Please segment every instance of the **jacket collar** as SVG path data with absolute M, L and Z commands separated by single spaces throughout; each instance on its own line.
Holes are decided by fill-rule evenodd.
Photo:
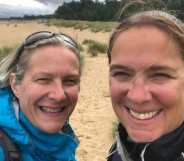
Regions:
M 125 129 L 124 128 L 121 124 L 119 124 L 118 129 L 117 142 L 117 146 L 119 143 L 120 148 L 117 147 L 118 153 L 128 158 L 127 156 L 131 156 L 129 157 L 134 159 L 132 160 L 137 160 L 135 161 L 141 160 L 141 154 L 146 146 L 147 146 L 145 151 L 144 154 L 144 161 L 156 161 L 154 160 L 160 161 L 164 161 L 162 160 L 169 161 L 184 161 L 184 122 L 181 126 L 172 132 L 166 135 L 165 135 L 151 143 L 144 144 L 136 143 L 129 139 Z M 123 158 L 121 159 L 124 161 Z

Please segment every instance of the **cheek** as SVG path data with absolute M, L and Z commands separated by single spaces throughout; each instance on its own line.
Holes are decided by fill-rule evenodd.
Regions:
M 74 87 L 70 89 L 67 89 L 66 91 L 70 100 L 75 107 L 76 104 L 78 99 L 79 91 L 79 87 Z
M 153 93 L 154 97 L 162 106 L 164 110 L 164 115 L 166 127 L 169 131 L 179 126 L 184 119 L 184 114 L 183 116 L 184 110 L 184 90 L 181 85 L 182 84 L 174 84 L 176 85 L 164 86 L 157 88 L 155 86 Z M 174 120 L 176 121 L 173 121 Z
M 110 90 L 112 103 L 115 104 L 120 103 L 126 95 L 126 93 L 128 85 L 123 84 L 118 82 L 118 81 L 111 79 L 110 82 Z
M 167 107 L 172 107 L 183 103 L 184 89 L 180 87 L 182 86 L 176 85 L 172 85 L 168 86 L 164 86 L 157 88 L 159 87 L 155 87 L 152 91 L 153 95 L 154 96 L 163 104 Z
M 24 89 L 24 87 L 22 88 L 20 93 L 21 93 L 20 97 L 18 98 L 20 103 L 21 109 L 24 110 L 24 111 L 29 109 L 30 110 L 32 109 L 32 105 L 33 107 L 35 103 L 43 96 L 44 91 L 45 90 L 34 86 L 31 86 L 27 85 L 27 87 L 26 85 Z

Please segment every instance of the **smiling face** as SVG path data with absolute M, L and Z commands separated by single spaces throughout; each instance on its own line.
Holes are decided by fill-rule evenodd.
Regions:
M 77 102 L 79 90 L 80 75 L 79 66 L 79 61 L 76 55 L 70 50 L 65 47 L 61 46 L 47 46 L 35 50 L 29 61 L 28 67 L 25 72 L 24 76 L 21 82 L 17 82 L 15 74 L 11 74 L 10 81 L 11 87 L 14 93 L 18 99 L 20 104 L 20 108 L 31 122 L 35 126 L 44 131 L 50 133 L 54 133 L 60 131 L 63 126 L 72 112 Z
M 121 33 L 117 38 L 112 49 L 110 67 L 110 85 L 111 97 L 114 110 L 120 121 L 124 126 L 130 138 L 137 142 L 151 142 L 168 133 L 180 126 L 184 119 L 184 63 L 181 57 L 179 49 L 174 41 L 170 38 L 168 34 L 157 28 L 152 26 L 142 26 L 140 27 L 133 27 Z

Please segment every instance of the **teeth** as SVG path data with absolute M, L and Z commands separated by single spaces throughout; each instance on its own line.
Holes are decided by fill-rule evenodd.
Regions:
M 43 109 L 44 111 L 53 113 L 62 112 L 64 108 L 60 109 L 62 108 L 52 108 L 42 107 L 42 111 Z
M 142 113 L 138 113 L 134 111 L 130 110 L 131 115 L 136 118 L 142 120 L 149 119 L 155 116 L 159 111 L 150 112 Z

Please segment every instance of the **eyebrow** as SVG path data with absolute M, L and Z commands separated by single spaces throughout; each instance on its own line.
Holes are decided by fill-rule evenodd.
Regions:
M 36 76 L 44 75 L 51 76 L 53 75 L 48 72 L 44 72 L 40 71 L 42 72 L 35 73 L 35 77 Z
M 35 76 L 46 76 L 51 77 L 55 76 L 55 73 L 43 72 L 39 72 L 41 73 L 36 73 Z M 71 73 L 65 76 L 68 77 L 76 77 L 76 78 L 81 75 L 76 73 Z
M 123 65 L 117 65 L 115 64 L 110 66 L 110 71 L 117 70 L 123 70 L 128 72 L 132 72 L 135 70 L 127 66 Z
M 151 72 L 156 71 L 164 71 L 175 72 L 178 70 L 176 69 L 168 66 L 160 65 L 152 65 L 146 70 Z M 134 72 L 134 69 L 128 66 L 116 64 L 110 66 L 110 71 L 117 70 L 123 70 L 129 72 Z
M 175 72 L 178 70 L 176 69 L 168 66 L 158 65 L 153 65 L 149 67 L 148 71 L 164 71 Z

